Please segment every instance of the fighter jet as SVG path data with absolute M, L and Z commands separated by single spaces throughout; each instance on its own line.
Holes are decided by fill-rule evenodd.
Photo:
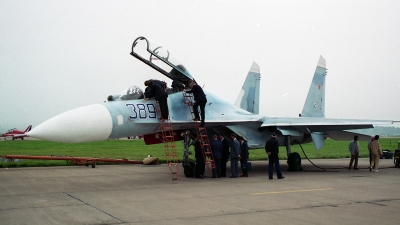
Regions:
M 24 137 L 26 137 L 28 132 L 31 130 L 32 126 L 33 125 L 29 125 L 24 131 L 20 130 L 18 130 L 15 128 L 9 130 L 5 133 L 0 136 L 5 138 L 4 139 L 8 138 L 6 137 L 11 137 L 13 141 L 19 138 L 22 140 L 24 140 Z
M 281 146 L 286 146 L 289 166 L 293 170 L 300 170 L 300 154 L 291 152 L 291 145 L 312 142 L 317 150 L 323 147 L 324 141 L 328 137 L 337 140 L 351 140 L 354 134 L 348 130 L 356 129 L 373 128 L 373 125 L 393 124 L 391 120 L 370 120 L 325 118 L 325 79 L 327 75 L 326 62 L 324 58 L 320 56 L 303 109 L 298 118 L 282 117 L 274 117 L 259 115 L 260 76 L 260 68 L 255 62 L 252 64 L 235 104 L 229 103 L 212 94 L 210 90 L 204 90 L 207 97 L 205 126 L 208 134 L 222 133 L 229 138 L 229 133 L 235 133 L 243 137 L 248 142 L 248 146 L 253 149 L 264 148 L 266 142 L 274 131 L 278 134 L 278 139 Z M 108 96 L 107 101 L 71 110 L 58 115 L 38 125 L 27 134 L 32 137 L 57 142 L 90 142 L 116 138 L 143 135 L 146 144 L 161 143 L 156 131 L 160 124 L 156 101 L 143 98 L 143 90 L 137 86 L 132 86 L 120 94 Z M 168 93 L 169 121 L 174 132 L 175 140 L 182 140 L 180 133 L 194 127 L 190 107 L 186 104 L 183 89 L 194 79 L 185 66 L 165 47 L 144 37 L 139 37 L 133 41 L 131 55 L 162 74 L 173 81 L 173 87 L 165 89 Z M 359 134 L 360 140 L 369 140 L 369 136 Z

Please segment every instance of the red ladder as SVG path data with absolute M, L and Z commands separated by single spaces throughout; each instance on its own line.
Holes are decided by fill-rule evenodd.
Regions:
M 155 131 L 159 136 L 164 144 L 165 151 L 167 160 L 167 163 L 171 173 L 172 179 L 173 180 L 180 180 L 179 166 L 177 156 L 175 144 L 174 139 L 173 130 L 170 119 L 165 120 L 160 119 L 160 123 L 158 127 L 157 127 Z M 159 104 L 157 101 L 157 106 L 156 110 L 159 116 L 157 117 L 161 119 L 161 114 Z
M 207 132 L 205 127 L 200 127 L 198 122 L 194 120 L 194 124 L 197 134 L 198 140 L 200 144 L 202 151 L 204 160 L 206 165 L 208 169 L 214 169 L 216 168 L 209 140 Z M 193 109 L 194 102 L 193 95 L 190 93 L 182 92 L 184 98 L 183 103 L 188 105 L 193 119 L 195 119 L 195 117 Z

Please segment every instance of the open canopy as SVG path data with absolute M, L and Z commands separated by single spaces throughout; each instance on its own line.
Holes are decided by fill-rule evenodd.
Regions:
M 131 55 L 135 57 L 166 76 L 173 80 L 179 81 L 186 85 L 187 85 L 189 80 L 194 80 L 192 76 L 189 72 L 184 66 L 169 50 L 165 48 L 161 45 L 144 37 L 139 37 L 133 42 Z

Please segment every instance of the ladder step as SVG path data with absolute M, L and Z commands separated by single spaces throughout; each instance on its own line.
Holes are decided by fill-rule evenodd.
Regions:
M 215 166 L 215 162 L 213 158 L 213 155 L 210 148 L 210 143 L 208 138 L 207 131 L 205 127 L 200 127 L 198 121 L 194 121 L 194 126 L 197 131 L 198 136 L 201 143 L 200 145 L 202 152 L 204 156 L 204 160 L 208 168 L 210 168 L 210 164 L 212 168 L 216 168 Z M 189 109 L 193 119 L 195 118 L 193 106 L 194 106 L 194 102 L 193 95 L 188 95 L 187 93 L 183 93 L 183 103 L 189 106 Z
M 163 120 L 159 119 L 159 125 L 155 130 L 155 131 L 161 139 L 164 144 L 166 157 L 167 159 L 167 164 L 170 170 L 172 176 L 172 180 L 180 180 L 180 176 L 179 171 L 177 155 L 175 147 L 173 130 L 170 119 L 169 118 L 165 120 Z M 158 102 L 157 104 L 156 111 L 159 116 L 160 110 Z M 175 167 L 175 169 L 172 168 Z

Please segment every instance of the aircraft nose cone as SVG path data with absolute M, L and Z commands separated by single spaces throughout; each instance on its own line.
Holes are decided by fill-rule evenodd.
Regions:
M 92 105 L 86 106 L 74 109 L 60 114 L 40 124 L 28 132 L 28 136 L 44 140 L 59 142 L 66 142 L 70 143 L 81 142 L 88 142 L 104 140 L 108 138 L 112 131 L 112 118 L 107 108 L 100 104 L 94 104 Z

